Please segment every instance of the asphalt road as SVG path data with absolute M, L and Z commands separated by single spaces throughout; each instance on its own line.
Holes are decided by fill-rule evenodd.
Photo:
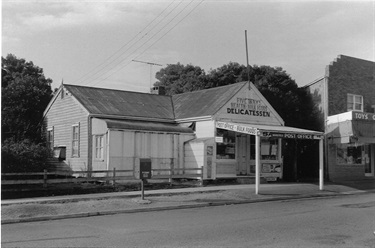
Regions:
M 269 202 L 212 207 L 127 214 L 63 220 L 2 225 L 2 247 L 352 247 L 375 247 L 375 194 L 371 194 L 349 195 L 330 198 L 309 199 L 280 202 Z

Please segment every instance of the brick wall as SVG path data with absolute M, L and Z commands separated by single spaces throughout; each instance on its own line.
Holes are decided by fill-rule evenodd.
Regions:
M 337 114 L 347 112 L 347 93 L 351 94 L 362 95 L 364 99 L 364 112 L 374 112 L 370 105 L 375 105 L 375 63 L 373 62 L 347 56 L 340 55 L 336 60 L 326 67 L 326 77 L 328 77 L 328 116 Z
M 336 160 L 336 145 L 334 144 L 329 144 L 328 147 L 328 172 L 330 181 L 336 182 L 348 180 L 360 180 L 366 178 L 365 173 L 364 165 L 341 164 L 338 164 Z

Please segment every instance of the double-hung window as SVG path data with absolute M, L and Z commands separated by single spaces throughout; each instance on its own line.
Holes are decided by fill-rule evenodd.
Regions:
M 104 136 L 102 135 L 96 135 L 95 138 L 95 159 L 100 160 L 104 160 Z
M 79 151 L 80 133 L 80 125 L 78 124 L 72 126 L 72 157 L 79 157 Z
M 353 111 L 351 110 L 359 111 L 363 112 L 363 97 L 361 95 L 347 94 L 347 111 Z
M 54 133 L 54 128 L 52 127 L 53 128 L 49 128 L 48 127 L 46 140 L 47 144 L 47 149 L 48 147 L 51 151 L 53 148 L 53 143 L 54 137 L 53 139 Z

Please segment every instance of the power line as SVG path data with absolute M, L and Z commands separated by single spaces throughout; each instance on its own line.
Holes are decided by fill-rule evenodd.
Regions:
M 147 40 L 144 42 L 139 46 L 128 56 L 123 59 L 122 60 L 118 65 L 122 65 L 120 64 L 127 59 L 142 47 L 148 42 L 161 32 L 162 32 L 165 27 L 166 27 L 184 11 L 188 6 L 194 2 L 194 0 L 191 0 L 190 2 L 171 19 L 155 33 Z M 107 77 L 106 77 L 100 81 L 98 83 L 106 79 L 110 76 L 122 69 L 123 67 L 118 67 L 120 68 L 116 70 Z M 124 67 L 128 65 L 132 62 L 130 60 Z M 99 77 L 93 80 L 99 80 Z M 94 85 L 98 84 L 96 83 L 92 84 Z
M 152 66 L 154 65 L 159 66 L 163 66 L 163 65 L 155 63 L 142 61 L 136 60 L 131 60 L 134 62 L 142 63 L 150 65 L 150 90 L 152 87 Z
M 201 0 L 198 4 L 189 11 L 186 15 L 164 34 L 150 45 L 150 46 L 145 49 L 139 54 L 133 59 L 139 58 L 145 51 L 146 51 L 161 39 L 164 37 L 171 31 L 180 23 L 190 15 L 198 6 L 204 2 L 204 0 Z M 122 69 L 130 64 L 132 61 L 127 62 L 124 66 L 119 68 L 98 82 L 99 83 L 107 79 L 112 75 L 116 73 L 121 69 Z M 160 31 L 159 32 L 155 34 L 148 40 L 135 50 L 132 54 L 134 53 L 145 44 L 152 38 L 156 36 Z M 189 4 L 184 7 L 184 9 L 179 12 L 175 17 L 176 17 L 191 4 L 194 0 L 192 0 Z M 174 18 L 164 26 L 163 27 L 162 29 L 172 22 Z M 96 85 L 97 83 L 93 84 Z M 124 58 L 123 62 L 125 60 Z
M 75 82 L 79 83 L 79 82 L 87 80 L 93 76 L 93 75 L 97 74 L 109 65 L 118 58 L 118 57 L 122 55 L 131 48 L 134 44 L 129 47 L 128 49 L 121 53 L 119 53 L 121 50 L 130 44 L 143 32 L 161 16 L 176 0 L 175 0 L 169 4 L 161 13 L 144 27 L 140 32 L 135 35 L 132 39 L 122 46 L 111 55 L 108 57 L 101 63 L 95 67 L 75 81 Z M 170 12 L 148 31 L 142 37 L 138 39 L 138 41 L 145 37 L 152 29 L 172 13 L 182 2 L 181 1 L 178 5 L 173 8 Z M 111 60 L 113 60 L 114 61 L 108 63 L 107 65 L 102 68 L 98 70 L 95 70 L 100 67 L 108 61 L 115 56 L 117 54 L 117 58 Z M 94 71 L 97 71 L 93 74 L 89 74 Z M 84 78 L 87 76 L 90 75 L 87 79 Z

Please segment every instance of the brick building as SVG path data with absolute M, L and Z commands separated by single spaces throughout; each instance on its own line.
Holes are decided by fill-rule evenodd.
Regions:
M 374 177 L 375 143 L 375 62 L 347 56 L 339 55 L 330 65 L 326 66 L 325 75 L 304 87 L 309 91 L 317 107 L 320 111 L 321 128 L 325 133 L 325 156 L 326 176 L 333 181 L 362 179 L 368 177 Z

